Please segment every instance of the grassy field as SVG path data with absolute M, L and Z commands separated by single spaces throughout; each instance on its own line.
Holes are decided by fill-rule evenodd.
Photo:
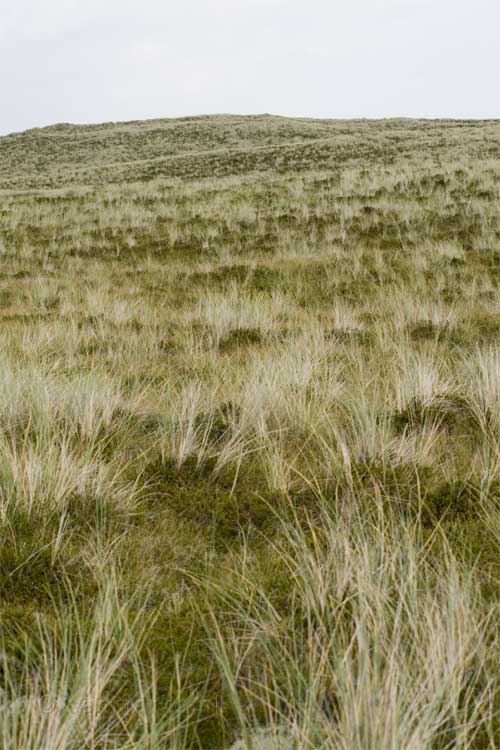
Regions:
M 500 747 L 500 123 L 444 121 L 322 121 L 220 116 L 89 126 L 59 125 L 0 138 L 0 745 L 3 750 L 237 750 L 480 750 Z

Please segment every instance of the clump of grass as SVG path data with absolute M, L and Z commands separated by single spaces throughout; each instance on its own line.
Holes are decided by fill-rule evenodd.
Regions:
M 170 699 L 159 716 L 156 670 L 153 661 L 149 665 L 139 657 L 150 623 L 146 598 L 138 595 L 125 602 L 121 600 L 118 578 L 108 566 L 105 577 L 98 580 L 97 595 L 89 612 L 83 609 L 68 581 L 65 599 L 55 599 L 45 619 L 35 617 L 30 628 L 20 631 L 13 624 L 2 637 L 1 668 L 3 678 L 0 734 L 3 747 L 47 748 L 108 747 L 112 748 L 181 747 L 185 724 L 190 715 L 190 701 L 173 674 Z
M 224 677 L 228 699 L 233 705 L 246 746 L 259 745 L 258 727 L 264 723 L 279 748 L 283 738 L 302 747 L 330 746 L 344 748 L 415 746 L 428 748 L 489 742 L 495 735 L 498 694 L 491 690 L 498 637 L 495 603 L 486 615 L 471 574 L 453 556 L 442 533 L 435 540 L 440 550 L 431 556 L 420 526 L 387 519 L 380 507 L 374 514 L 359 506 L 346 509 L 345 515 L 323 503 L 319 519 L 284 521 L 278 542 L 273 543 L 275 576 L 263 590 L 262 559 L 247 549 L 232 559 L 223 577 L 216 573 L 209 588 L 212 605 L 206 627 L 212 636 L 212 650 Z M 278 580 L 286 593 L 283 599 Z

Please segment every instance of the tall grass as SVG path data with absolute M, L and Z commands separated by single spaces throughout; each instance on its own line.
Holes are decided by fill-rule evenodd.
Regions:
M 130 124 L 48 132 L 0 139 L 0 614 L 0 737 L 4 750 L 157 750 L 334 748 L 340 750 L 491 750 L 500 746 L 499 589 L 500 428 L 498 189 L 498 123 L 318 123 L 261 117 Z M 117 141 L 137 157 L 124 163 Z
M 208 584 L 212 605 L 207 623 L 214 656 L 223 674 L 228 698 L 234 705 L 248 747 L 263 716 L 278 748 L 286 735 L 290 746 L 349 748 L 401 748 L 496 747 L 499 697 L 496 676 L 498 644 L 498 602 L 493 602 L 485 609 L 475 586 L 475 569 L 464 567 L 450 549 L 442 529 L 427 536 L 418 521 L 409 523 L 387 517 L 379 502 L 367 509 L 354 500 L 346 509 L 335 508 L 322 497 L 319 516 L 302 521 L 293 513 L 290 521 L 281 519 L 279 539 L 273 544 L 276 573 L 293 581 L 291 598 L 278 609 L 261 588 L 262 564 L 247 547 L 229 559 L 223 580 L 218 576 Z M 261 742 L 257 733 L 256 748 Z

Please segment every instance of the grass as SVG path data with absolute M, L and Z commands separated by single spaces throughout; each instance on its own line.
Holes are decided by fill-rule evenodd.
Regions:
M 500 354 L 499 258 L 500 128 L 496 121 L 319 121 L 227 116 L 87 126 L 61 125 L 0 138 L 0 739 L 4 750 L 164 750 L 280 750 L 328 748 L 339 750 L 491 750 L 500 747 Z

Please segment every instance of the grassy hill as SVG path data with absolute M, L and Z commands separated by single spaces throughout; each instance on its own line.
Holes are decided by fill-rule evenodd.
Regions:
M 500 123 L 491 121 L 318 121 L 265 116 L 215 116 L 86 126 L 58 125 L 0 138 L 0 604 L 1 745 L 6 750 L 161 750 L 244 748 L 370 750 L 500 748 L 500 219 Z
M 389 164 L 397 158 L 425 158 L 434 154 L 439 159 L 455 159 L 457 150 L 471 158 L 500 158 L 499 124 L 493 121 L 369 120 L 350 121 L 295 119 L 262 115 L 241 117 L 215 116 L 83 126 L 61 124 L 0 138 L 0 187 L 17 189 L 67 186 L 73 184 L 104 184 L 112 182 L 130 182 L 173 177 L 189 178 L 220 177 L 256 172 L 303 172 L 320 167 L 336 170 L 348 165 L 362 164 L 365 168 L 382 161 Z

